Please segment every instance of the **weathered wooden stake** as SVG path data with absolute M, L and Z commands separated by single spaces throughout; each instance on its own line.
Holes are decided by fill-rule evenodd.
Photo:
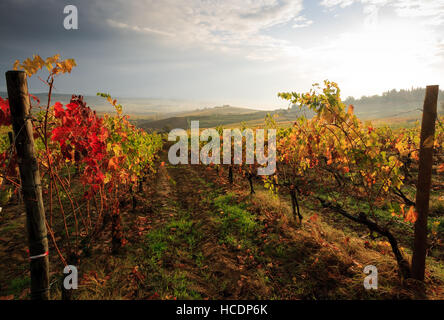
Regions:
M 416 196 L 416 209 L 418 216 L 415 223 L 414 242 L 414 248 L 412 260 L 412 274 L 413 278 L 422 281 L 424 280 L 427 243 L 427 221 L 429 205 L 433 159 L 433 150 L 435 130 L 435 124 L 437 116 L 437 104 L 439 89 L 439 85 L 427 86 L 423 112 L 420 141 L 419 166 L 419 171 Z
M 37 300 L 49 300 L 49 270 L 48 247 L 47 231 L 45 223 L 45 215 L 43 203 L 40 175 L 37 160 L 35 154 L 35 150 L 32 126 L 30 118 L 30 102 L 28 92 L 28 88 L 25 71 L 7 71 L 6 76 L 7 88 L 16 148 L 18 159 L 23 199 L 25 205 L 27 217 L 27 230 L 29 246 L 31 279 L 31 298 Z

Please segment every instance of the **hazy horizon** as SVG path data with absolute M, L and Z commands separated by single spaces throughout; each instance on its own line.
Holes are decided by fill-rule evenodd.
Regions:
M 289 107 L 290 103 L 287 101 L 282 101 L 282 105 L 273 107 L 272 105 L 268 107 L 253 105 L 240 105 L 231 103 L 228 101 L 208 101 L 196 99 L 192 99 L 152 97 L 122 96 L 112 96 L 120 102 L 127 100 L 142 100 L 142 104 L 146 99 L 146 102 L 151 101 L 174 102 L 192 104 L 185 110 L 193 110 L 193 104 L 196 104 L 196 110 L 226 106 L 243 108 L 255 110 L 276 110 Z M 85 97 L 88 104 L 88 98 L 93 97 L 104 103 L 100 104 L 108 106 L 108 102 L 104 99 L 97 96 L 97 93 L 91 94 L 85 94 L 78 92 L 66 93 L 68 92 L 57 92 L 54 90 L 52 95 L 65 95 L 69 96 L 74 94 L 77 95 L 81 95 Z M 347 96 L 341 95 L 343 101 L 351 97 L 356 100 L 359 100 L 365 97 L 380 96 L 389 91 L 394 90 L 394 88 L 385 90 L 379 94 L 371 95 L 365 95 L 357 97 L 351 96 Z M 35 95 L 40 95 L 45 96 L 49 93 L 43 91 L 39 92 L 35 92 L 30 89 L 30 92 Z M 0 93 L 7 95 L 7 88 L 1 88 Z M 412 88 L 401 88 L 396 90 L 411 90 Z M 423 88 L 413 88 L 415 89 L 425 89 Z M 125 109 L 125 104 L 123 106 Z

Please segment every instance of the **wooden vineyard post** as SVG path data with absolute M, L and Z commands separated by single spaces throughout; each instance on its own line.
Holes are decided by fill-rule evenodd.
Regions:
M 416 209 L 418 216 L 415 223 L 414 240 L 414 248 L 412 260 L 412 274 L 413 278 L 422 281 L 424 280 L 427 243 L 427 220 L 428 214 L 432 171 L 435 128 L 435 124 L 437 115 L 437 103 L 439 90 L 439 86 L 427 86 L 423 112 L 420 140 L 419 165 L 419 170 L 416 197 Z
M 7 71 L 6 76 L 7 88 L 13 129 L 15 138 L 15 144 L 18 160 L 23 200 L 25 205 L 27 218 L 26 226 L 28 238 L 30 259 L 31 285 L 31 298 L 37 300 L 49 300 L 49 270 L 48 247 L 47 231 L 45 223 L 45 215 L 42 196 L 41 181 L 37 160 L 35 154 L 35 150 L 32 125 L 30 118 L 30 103 L 26 75 L 24 71 Z

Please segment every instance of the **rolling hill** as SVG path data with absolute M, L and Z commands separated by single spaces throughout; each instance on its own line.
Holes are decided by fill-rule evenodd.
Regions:
M 155 121 L 147 120 L 137 120 L 136 124 L 140 127 L 146 130 L 167 131 L 176 128 L 188 129 L 191 121 L 198 120 L 201 128 L 210 128 L 219 126 L 230 127 L 240 127 L 243 122 L 250 126 L 257 126 L 263 124 L 265 117 L 269 114 L 273 116 L 278 123 L 282 123 L 294 121 L 300 115 L 305 113 L 298 108 L 282 109 L 267 111 L 260 111 L 251 109 L 227 106 L 223 106 L 201 110 L 197 110 L 192 112 L 182 113 L 180 117 L 173 117 Z

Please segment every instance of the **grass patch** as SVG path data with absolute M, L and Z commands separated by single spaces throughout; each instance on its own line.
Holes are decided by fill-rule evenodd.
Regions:
M 166 234 L 164 229 L 157 229 L 152 231 L 146 235 L 146 241 L 148 252 L 146 253 L 150 256 L 154 257 L 158 260 L 162 258 L 163 254 L 167 248 L 167 239 L 168 235 Z
M 8 286 L 8 294 L 12 294 L 16 297 L 20 295 L 23 290 L 30 287 L 30 278 L 27 276 L 22 277 L 16 278 L 11 281 Z
M 246 203 L 236 203 L 235 198 L 235 194 L 229 192 L 228 194 L 220 196 L 214 199 L 214 205 L 217 211 L 220 215 L 219 220 L 220 224 L 221 242 L 233 245 L 240 242 L 248 242 L 248 239 L 258 231 L 259 226 L 255 216 L 246 209 Z

